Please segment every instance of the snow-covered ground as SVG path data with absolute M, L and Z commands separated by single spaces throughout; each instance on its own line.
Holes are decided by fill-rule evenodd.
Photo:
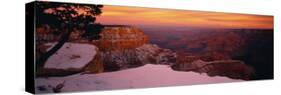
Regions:
M 85 75 L 78 74 L 65 77 L 59 77 L 41 78 L 37 78 L 36 81 L 36 87 L 42 87 L 48 88 L 44 91 L 40 91 L 36 88 L 36 92 L 39 93 L 52 92 L 51 88 L 65 81 L 64 87 L 60 90 L 63 92 L 75 91 L 102 90 L 118 89 L 135 88 L 154 87 L 167 86 L 188 85 L 199 84 L 216 83 L 231 82 L 244 81 L 242 80 L 238 80 L 230 79 L 226 77 L 210 77 L 204 74 L 200 74 L 193 72 L 181 72 L 172 70 L 169 66 L 165 65 L 158 65 L 148 64 L 138 68 L 129 69 L 120 71 L 104 73 L 96 74 L 83 74 Z
M 62 48 L 61 48 L 53 55 L 48 59 L 44 67 L 47 68 L 65 69 L 74 68 L 81 68 L 88 64 L 94 57 L 96 55 L 97 51 L 97 47 L 96 47 L 93 45 L 88 44 L 70 43 L 65 43 Z M 51 45 L 51 47 L 49 49 L 55 45 L 54 43 L 50 43 L 45 45 Z
M 82 74 L 84 75 L 79 74 L 63 77 L 36 78 L 36 92 L 39 93 L 53 92 L 53 88 L 57 86 L 62 83 L 65 83 L 61 90 L 62 92 L 77 91 L 102 90 L 119 89 L 136 88 L 155 87 L 166 86 L 189 85 L 198 84 L 217 83 L 230 82 L 243 81 L 241 80 L 236 80 L 225 77 L 210 77 L 205 74 L 201 74 L 193 72 L 181 72 L 172 70 L 169 65 L 159 65 L 147 64 L 143 66 L 138 68 L 133 68 L 114 72 L 110 72 L 97 74 Z M 46 62 L 45 68 L 69 69 L 70 68 L 81 68 L 88 64 L 88 62 L 92 60 L 96 54 L 98 49 L 94 45 L 73 43 L 66 43 L 58 52 L 48 59 L 47 64 Z M 46 45 L 54 45 L 54 43 Z

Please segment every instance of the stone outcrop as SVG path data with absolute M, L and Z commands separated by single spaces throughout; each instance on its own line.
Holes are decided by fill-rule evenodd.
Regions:
M 103 25 L 105 26 L 103 30 L 102 30 L 100 34 L 101 38 L 97 40 L 89 41 L 85 38 L 82 37 L 82 34 L 86 31 L 83 31 L 75 29 L 72 31 L 70 37 L 68 41 L 70 42 L 83 43 L 90 43 L 95 45 L 99 47 L 101 51 L 111 50 L 130 49 L 136 48 L 143 45 L 143 44 L 147 44 L 149 40 L 147 36 L 145 35 L 143 31 L 136 27 L 124 25 Z M 60 36 L 60 34 L 55 32 L 59 31 L 55 29 L 52 29 L 47 25 L 44 26 L 36 28 L 36 42 L 41 42 L 45 43 L 50 42 L 55 42 L 59 40 Z
M 254 69 L 249 66 L 245 64 L 241 61 L 237 60 L 222 60 L 207 62 L 201 60 L 197 60 L 190 63 L 179 63 L 172 66 L 172 69 L 180 71 L 192 71 L 200 73 L 205 73 L 210 76 L 226 76 L 230 78 L 237 79 L 242 79 L 247 80 L 251 79 L 251 78 L 254 74 Z
M 176 53 L 175 53 L 169 49 L 165 49 L 161 48 L 154 44 L 146 44 L 142 46 L 137 48 L 136 49 L 138 59 L 143 60 L 141 61 L 145 63 L 156 64 L 171 65 L 175 63 L 176 61 L 176 57 L 177 57 Z
M 140 47 L 146 44 L 148 44 L 149 39 L 148 38 L 144 33 L 144 32 L 136 27 L 123 25 L 105 25 L 105 26 L 101 33 L 100 34 L 101 38 L 99 40 L 95 40 L 91 42 L 93 44 L 99 48 L 100 53 L 101 57 L 100 58 L 103 64 L 103 67 L 105 72 L 109 71 L 115 71 L 123 69 L 141 66 L 145 64 L 145 63 L 141 61 L 142 60 L 138 58 L 138 52 L 137 54 L 136 48 Z
M 207 55 L 188 55 L 177 53 L 169 49 L 161 48 L 154 44 L 150 44 L 148 38 L 143 31 L 137 28 L 132 26 L 116 25 L 106 25 L 100 34 L 101 38 L 98 40 L 89 41 L 81 37 L 81 30 L 80 32 L 76 30 L 72 32 L 69 41 L 76 43 L 85 43 L 94 45 L 98 47 L 98 52 L 96 56 L 83 68 L 83 71 L 79 70 L 79 71 L 75 70 L 75 72 L 83 72 L 83 74 L 94 73 L 108 72 L 126 69 L 136 67 L 142 66 L 146 64 L 155 64 L 170 65 L 173 70 L 182 71 L 191 71 L 201 73 L 205 73 L 210 76 L 225 76 L 231 78 L 248 80 L 253 76 L 254 72 L 253 68 L 245 64 L 241 61 L 237 60 L 232 60 L 219 53 L 211 52 Z M 50 36 L 51 29 L 47 27 L 37 28 L 37 33 L 39 38 L 37 40 L 48 42 L 51 42 L 57 40 L 57 38 L 52 32 Z M 42 47 L 43 51 L 45 50 L 45 47 Z M 37 49 L 40 51 L 40 48 Z
M 156 45 L 149 44 L 145 44 L 141 46 L 133 49 L 127 49 L 115 50 L 103 51 L 101 54 L 101 58 L 104 65 L 104 70 L 107 71 L 115 71 L 129 68 L 142 66 L 146 64 L 153 64 L 172 65 L 176 60 L 176 55 L 175 53 L 168 49 L 163 49 L 161 48 Z
M 104 72 L 104 68 L 102 60 L 101 61 L 101 56 L 100 52 L 97 52 L 97 53 L 94 58 L 94 59 L 90 61 L 87 65 L 87 66 L 84 67 L 83 70 L 84 68 L 83 74 L 97 73 L 101 73 Z
M 228 60 L 224 61 L 214 61 L 210 63 L 206 63 L 208 64 L 196 70 L 193 71 L 201 73 L 206 73 L 210 76 L 226 76 L 230 78 L 237 79 L 239 79 L 250 80 L 251 78 L 254 74 L 254 69 L 249 66 L 245 64 L 241 61 L 233 60 Z
M 143 32 L 143 31 L 135 27 L 129 26 L 111 25 L 106 25 L 105 27 L 100 34 L 101 37 L 102 38 L 94 42 L 96 46 L 98 46 L 102 52 L 103 51 L 116 50 L 133 49 L 136 48 L 148 43 L 148 38 Z

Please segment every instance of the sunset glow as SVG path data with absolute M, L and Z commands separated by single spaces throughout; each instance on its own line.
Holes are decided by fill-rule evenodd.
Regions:
M 131 7 L 109 6 L 104 6 L 103 11 L 103 13 L 97 18 L 97 22 L 101 23 L 102 24 L 113 24 L 136 25 L 153 25 L 162 26 L 160 25 L 167 26 L 178 26 L 199 27 L 222 28 L 267 28 L 272 29 L 273 27 L 273 16 L 252 15 L 240 14 L 227 13 L 211 12 L 196 11 L 180 10 L 173 10 L 161 9 L 151 8 Z

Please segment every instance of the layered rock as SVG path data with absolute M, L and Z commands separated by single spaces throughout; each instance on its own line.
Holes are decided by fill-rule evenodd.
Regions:
M 116 25 L 106 25 L 100 34 L 101 38 L 102 39 L 90 41 L 80 37 L 82 32 L 76 31 L 72 32 L 71 36 L 69 41 L 76 43 L 85 43 L 93 45 L 97 47 L 96 54 L 89 62 L 84 65 L 74 72 L 93 73 L 97 73 L 115 71 L 130 68 L 142 66 L 146 64 L 155 64 L 170 65 L 173 70 L 182 71 L 192 71 L 200 73 L 206 73 L 210 76 L 226 76 L 232 78 L 249 80 L 254 73 L 254 71 L 252 68 L 245 64 L 241 61 L 236 60 L 232 60 L 222 54 L 214 52 L 210 52 L 206 55 L 182 55 L 178 52 L 176 53 L 169 49 L 160 48 L 155 44 L 150 44 L 148 38 L 143 31 L 135 27 L 130 26 Z M 47 27 L 38 30 L 38 34 L 43 34 L 40 36 L 51 36 L 45 31 L 52 31 Z M 41 39 L 36 40 L 49 41 L 53 41 L 55 37 L 44 37 Z M 45 51 L 47 47 L 42 47 L 42 49 L 38 47 L 38 51 Z M 70 56 L 70 58 L 75 59 L 75 56 Z M 46 32 L 39 32 L 44 31 Z
M 85 31 L 74 29 L 73 30 L 68 40 L 69 42 L 84 43 L 89 43 L 93 44 L 97 46 L 102 50 L 113 50 L 128 49 L 132 49 L 148 43 L 148 38 L 144 33 L 143 31 L 136 27 L 123 25 L 104 25 L 104 28 L 99 35 L 101 36 L 101 38 L 97 40 L 90 41 L 86 38 L 83 38 L 82 35 Z M 36 28 L 36 42 L 44 42 L 42 43 L 54 42 L 58 41 L 61 35 L 58 32 L 57 34 L 58 30 L 50 28 L 48 25 L 44 25 L 44 26 Z
M 133 49 L 136 48 L 148 43 L 148 38 L 143 32 L 143 31 L 135 27 L 130 26 L 112 25 L 106 25 L 105 27 L 100 34 L 101 37 L 102 38 L 94 42 L 96 46 L 98 46 L 102 52 L 103 51 L 116 50 Z

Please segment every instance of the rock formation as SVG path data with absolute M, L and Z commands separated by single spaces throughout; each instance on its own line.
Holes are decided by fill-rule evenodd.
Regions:
M 71 36 L 69 41 L 73 43 L 85 43 L 94 45 L 98 47 L 97 53 L 95 57 L 83 68 L 83 74 L 94 73 L 108 72 L 126 69 L 136 67 L 142 66 L 146 64 L 155 64 L 170 65 L 173 70 L 182 71 L 191 71 L 201 73 L 206 73 L 210 76 L 225 76 L 236 79 L 242 79 L 249 80 L 254 73 L 254 70 L 249 66 L 245 64 L 241 61 L 236 60 L 232 60 L 226 57 L 222 54 L 214 52 L 210 52 L 206 55 L 186 55 L 179 52 L 175 52 L 169 49 L 160 48 L 155 44 L 150 44 L 148 38 L 143 31 L 137 28 L 132 26 L 116 25 L 106 25 L 100 34 L 101 38 L 98 40 L 89 41 L 81 37 L 79 33 L 84 33 L 77 31 L 72 32 Z M 38 34 L 44 38 L 41 38 L 36 40 L 48 41 L 53 41 L 55 37 L 43 37 L 44 36 L 48 36 L 46 32 L 39 32 L 42 31 L 49 31 L 51 30 L 47 27 L 38 30 Z
M 206 73 L 210 76 L 226 76 L 230 78 L 237 79 L 241 79 L 248 80 L 252 78 L 255 72 L 254 69 L 249 66 L 245 64 L 241 61 L 237 60 L 219 60 L 215 61 L 207 62 L 201 60 L 197 60 L 190 63 L 179 63 L 172 66 L 172 69 L 180 71 L 192 71 L 200 73 Z
M 135 27 L 130 26 L 112 25 L 106 25 L 104 29 L 102 31 L 100 35 L 101 37 L 102 38 L 94 42 L 100 49 L 101 51 L 118 50 L 133 49 L 148 43 L 148 37 L 139 29 Z
M 170 50 L 168 49 L 163 49 L 157 46 L 158 45 L 153 45 L 148 43 L 149 41 L 148 37 L 145 35 L 143 31 L 135 27 L 130 26 L 118 25 L 106 25 L 104 29 L 102 31 L 100 35 L 101 35 L 101 39 L 93 41 L 91 43 L 98 47 L 100 52 L 100 59 L 103 64 L 103 69 L 105 72 L 110 71 L 114 71 L 135 67 L 142 66 L 149 63 L 154 64 L 164 64 L 168 65 L 174 63 L 177 55 Z M 95 64 L 97 63 L 93 62 L 89 64 Z M 95 65 L 88 65 L 91 66 L 97 66 Z M 89 70 L 92 71 L 96 71 L 94 70 Z

